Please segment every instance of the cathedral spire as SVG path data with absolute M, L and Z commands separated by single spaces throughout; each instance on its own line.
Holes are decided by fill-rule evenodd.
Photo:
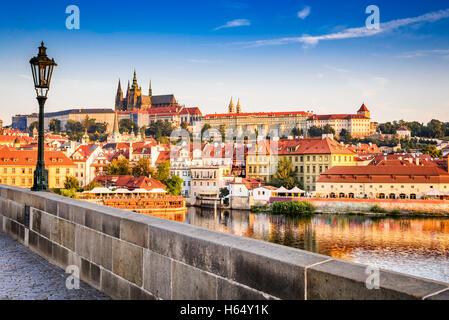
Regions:
M 138 87 L 137 79 L 136 75 L 136 71 L 134 68 L 134 73 L 133 80 L 132 89 L 137 89 Z
M 119 79 L 117 92 L 122 92 L 121 87 L 120 77 Z
M 235 113 L 235 108 L 234 106 L 232 96 L 228 107 L 228 113 Z
M 151 81 L 150 79 L 149 92 L 149 96 L 152 96 L 152 88 Z
M 241 113 L 242 109 L 240 104 L 240 100 L 238 98 L 237 106 L 236 107 L 236 111 L 237 113 Z

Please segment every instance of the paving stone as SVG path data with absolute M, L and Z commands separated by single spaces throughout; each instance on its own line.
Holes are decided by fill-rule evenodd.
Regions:
M 83 282 L 80 282 L 80 288 L 71 290 L 66 288 L 66 280 L 69 275 L 63 270 L 52 264 L 0 231 L 0 300 L 105 300 L 110 298 L 89 286 Z

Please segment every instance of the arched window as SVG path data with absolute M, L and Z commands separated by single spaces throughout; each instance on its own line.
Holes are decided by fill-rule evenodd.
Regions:
M 416 198 L 416 194 L 410 194 L 410 199 L 416 200 L 417 196 Z
M 406 195 L 404 194 L 400 194 L 400 199 L 406 199 Z
M 379 199 L 385 199 L 385 194 L 384 193 L 380 193 L 378 196 Z
M 390 194 L 389 198 L 392 199 L 396 199 L 396 195 L 392 193 L 393 194 Z

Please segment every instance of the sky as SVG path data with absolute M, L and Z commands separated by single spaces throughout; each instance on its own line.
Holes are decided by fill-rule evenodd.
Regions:
M 10 1 L 3 3 L 0 9 L 0 117 L 6 125 L 11 124 L 11 115 L 37 112 L 38 108 L 31 78 L 29 59 L 36 54 L 41 41 L 45 42 L 48 55 L 57 62 L 45 110 L 50 112 L 72 108 L 113 108 L 117 84 L 120 78 L 124 89 L 135 68 L 139 84 L 147 94 L 150 78 L 154 95 L 173 93 L 179 102 L 187 106 L 198 106 L 204 114 L 226 112 L 230 98 L 239 99 L 244 112 L 291 111 L 312 111 L 317 114 L 338 113 L 355 113 L 364 102 L 368 107 L 374 120 L 380 122 L 400 120 L 427 122 L 433 119 L 449 122 L 449 2 L 438 0 L 416 1 L 355 0 L 335 1 L 322 0 L 272 1 L 227 0 L 205 1 L 92 1 L 58 0 L 54 1 Z M 66 7 L 76 5 L 80 12 L 80 29 L 68 29 Z M 380 29 L 368 29 L 365 22 L 371 14 L 365 11 L 370 4 L 379 7 Z

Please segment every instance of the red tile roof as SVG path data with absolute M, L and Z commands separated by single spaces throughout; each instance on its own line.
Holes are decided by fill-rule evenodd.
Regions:
M 0 148 L 0 166 L 27 166 L 31 165 L 35 166 L 37 162 L 37 150 L 21 150 L 11 149 L 7 147 Z M 48 167 L 55 166 L 75 166 L 72 160 L 66 156 L 63 152 L 59 151 L 45 151 L 44 156 L 45 165 Z
M 120 188 L 125 188 L 129 190 L 139 189 L 142 188 L 147 190 L 151 190 L 156 188 L 160 188 L 166 190 L 166 186 L 159 181 L 155 179 L 150 177 L 146 177 L 142 176 L 137 178 L 133 176 L 129 175 L 122 175 L 124 176 L 116 175 L 103 175 L 94 177 L 94 181 L 98 182 L 104 186 L 106 185 L 113 186 Z
M 264 117 L 268 116 L 270 117 L 291 116 L 301 115 L 306 116 L 311 116 L 311 113 L 300 111 L 292 112 L 294 111 L 290 112 L 274 112 L 252 113 L 236 113 L 216 114 L 212 114 L 206 115 L 202 118 L 224 118 L 228 117 L 232 118 L 239 117 Z
M 433 166 L 408 166 L 389 165 L 385 166 L 367 166 L 333 167 L 321 175 L 318 182 L 341 183 L 411 183 L 415 184 L 422 183 L 449 183 L 449 173 L 441 167 Z
M 369 111 L 365 104 L 362 104 L 362 105 L 358 111 L 359 112 L 368 112 L 366 111 L 370 112 Z
M 329 138 L 322 139 L 320 138 L 315 138 L 311 139 L 283 140 L 279 140 L 277 144 L 277 150 L 273 150 L 276 148 L 276 143 L 272 143 L 268 140 L 265 140 L 258 143 L 257 148 L 262 150 L 256 150 L 256 145 L 251 148 L 248 152 L 248 154 L 257 154 L 255 153 L 264 154 L 274 154 L 277 152 L 278 155 L 288 155 L 311 154 L 338 154 L 355 155 L 355 153 L 337 142 Z
M 307 120 L 317 120 L 321 121 L 332 120 L 340 120 L 359 119 L 368 119 L 368 118 L 362 115 L 354 114 L 333 114 L 329 115 L 314 115 L 308 118 L 310 119 Z

